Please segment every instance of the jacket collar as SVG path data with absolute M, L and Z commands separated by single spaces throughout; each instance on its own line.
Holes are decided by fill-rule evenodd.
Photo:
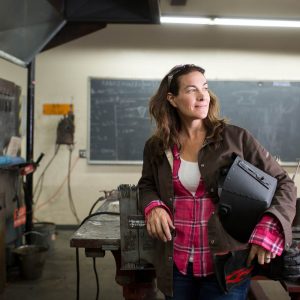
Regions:
M 209 144 L 213 143 L 217 143 L 223 140 L 223 138 L 221 134 L 217 134 L 219 135 L 211 137 L 205 139 L 203 146 L 203 147 Z M 224 124 L 223 124 L 218 125 L 222 127 L 221 129 L 221 133 L 224 129 Z

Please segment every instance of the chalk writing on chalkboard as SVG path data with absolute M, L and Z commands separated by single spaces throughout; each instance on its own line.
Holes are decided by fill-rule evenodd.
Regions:
M 142 161 L 143 149 L 145 141 L 151 134 L 153 130 L 148 111 L 148 105 L 149 99 L 158 86 L 159 82 L 150 80 L 133 80 L 91 79 L 90 86 L 90 122 L 89 161 L 108 163 L 112 162 L 123 163 L 132 163 Z
M 102 163 L 106 164 L 127 163 L 141 163 L 142 159 L 144 143 L 151 135 L 154 128 L 150 121 L 148 110 L 149 99 L 158 88 L 159 80 L 140 80 L 102 79 L 90 78 L 89 137 L 89 163 Z M 215 81 L 209 80 L 209 87 L 219 98 L 221 106 L 221 114 L 229 119 L 231 123 L 247 129 L 257 138 L 260 143 L 274 155 L 279 156 L 283 162 L 295 162 L 300 156 L 300 82 L 242 81 Z

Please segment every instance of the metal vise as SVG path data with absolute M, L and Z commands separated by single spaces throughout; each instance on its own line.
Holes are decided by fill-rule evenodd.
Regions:
M 121 269 L 126 270 L 137 270 L 154 269 L 152 264 L 154 253 L 154 240 L 148 235 L 145 224 L 144 215 L 138 210 L 138 188 L 134 185 L 123 184 L 118 187 L 119 194 L 120 216 L 120 227 L 121 249 Z

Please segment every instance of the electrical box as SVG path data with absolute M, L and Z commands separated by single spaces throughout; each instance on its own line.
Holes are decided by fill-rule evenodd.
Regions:
M 61 145 L 61 144 L 72 145 L 74 144 L 74 135 L 75 129 L 74 120 L 74 116 L 73 112 L 70 112 L 60 120 L 58 124 L 57 131 L 57 135 L 56 144 Z

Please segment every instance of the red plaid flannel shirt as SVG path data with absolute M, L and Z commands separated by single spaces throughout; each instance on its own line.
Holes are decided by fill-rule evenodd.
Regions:
M 194 248 L 193 259 L 193 270 L 194 276 L 206 276 L 213 273 L 213 261 L 208 242 L 208 220 L 215 209 L 215 205 L 212 200 L 206 192 L 204 182 L 201 177 L 199 184 L 194 197 L 181 183 L 178 176 L 181 161 L 178 149 L 174 146 L 173 153 L 174 158 L 173 167 L 173 180 L 175 196 L 174 203 L 174 224 L 176 228 L 176 235 L 174 239 L 174 262 L 181 273 L 186 274 L 189 258 Z M 249 240 L 249 243 L 257 244 L 274 253 L 277 255 L 281 255 L 284 245 L 284 239 L 282 229 L 278 220 L 274 217 L 270 215 L 265 215 L 257 225 L 254 230 Z M 150 211 L 155 207 L 159 206 L 163 207 L 172 215 L 166 205 L 161 200 L 153 200 L 145 209 L 146 220 Z

